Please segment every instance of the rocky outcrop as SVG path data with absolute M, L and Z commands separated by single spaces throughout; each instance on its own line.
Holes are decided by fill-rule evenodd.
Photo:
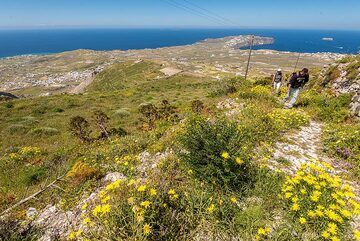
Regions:
M 72 230 L 77 230 L 83 228 L 85 228 L 82 222 L 83 217 L 81 216 L 87 211 L 82 209 L 84 205 L 91 207 L 95 203 L 99 196 L 100 191 L 108 184 L 116 181 L 117 180 L 122 180 L 126 178 L 123 174 L 117 172 L 106 174 L 106 176 L 101 180 L 101 186 L 92 193 L 85 198 L 80 201 L 77 205 L 69 210 L 64 210 L 58 205 L 54 205 L 50 204 L 47 206 L 40 213 L 34 208 L 29 208 L 27 212 L 27 216 L 29 220 L 32 220 L 31 225 L 42 231 L 42 235 L 38 240 L 42 241 L 61 240 L 65 240 L 66 238 Z
M 355 57 L 348 61 L 349 62 L 333 65 L 324 71 L 326 71 L 324 79 L 329 79 L 330 76 L 335 77 L 335 79 L 330 79 L 330 83 L 331 87 L 337 94 L 350 93 L 354 94 L 350 105 L 350 109 L 353 115 L 360 117 L 360 70 L 358 57 Z

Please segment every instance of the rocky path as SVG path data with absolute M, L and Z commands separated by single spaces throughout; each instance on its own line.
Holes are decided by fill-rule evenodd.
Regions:
M 323 161 L 331 161 L 326 157 L 321 155 L 321 143 L 322 125 L 316 122 L 311 121 L 309 126 L 302 127 L 300 130 L 292 133 L 286 134 L 282 142 L 277 142 L 275 150 L 270 161 L 271 166 L 280 168 L 283 171 L 290 174 L 294 173 L 302 164 L 310 160 L 315 159 L 320 159 Z

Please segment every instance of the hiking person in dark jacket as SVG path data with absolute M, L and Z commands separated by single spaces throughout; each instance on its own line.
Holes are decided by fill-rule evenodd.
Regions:
M 278 69 L 273 78 L 273 88 L 276 93 L 276 94 L 280 95 L 280 89 L 282 84 L 283 78 L 282 70 L 280 69 Z
M 309 70 L 306 68 L 303 69 L 303 70 L 298 73 L 294 73 L 289 82 L 288 85 L 289 88 L 286 96 L 284 101 L 287 102 L 291 97 L 291 99 L 289 103 L 285 105 L 285 108 L 292 108 L 294 104 L 295 104 L 298 97 L 300 91 L 305 85 L 309 80 Z

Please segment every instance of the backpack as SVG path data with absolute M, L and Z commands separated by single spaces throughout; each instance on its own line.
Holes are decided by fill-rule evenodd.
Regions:
M 282 73 L 281 72 L 277 72 L 275 75 L 274 81 L 277 82 L 281 82 L 282 80 Z

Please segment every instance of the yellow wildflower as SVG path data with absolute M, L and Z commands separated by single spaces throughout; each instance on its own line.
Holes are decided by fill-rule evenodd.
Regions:
M 330 237 L 330 233 L 326 231 L 322 232 L 321 236 L 326 239 L 328 239 Z
M 142 201 L 144 202 L 141 202 L 140 206 L 144 207 L 145 209 L 149 207 L 151 203 L 152 202 L 146 201 Z
M 242 165 L 244 162 L 244 161 L 237 157 L 235 160 L 238 165 Z
M 221 156 L 226 160 L 227 158 L 228 160 L 230 156 L 228 152 L 222 152 Z
M 147 235 L 151 233 L 151 226 L 149 224 L 145 224 L 143 227 L 143 231 L 145 235 Z
M 106 204 L 101 207 L 101 212 L 104 214 L 106 214 L 110 212 L 111 208 L 109 204 Z
M 135 200 L 135 198 L 133 197 L 129 197 L 128 200 L 127 200 L 129 205 L 133 204 Z
M 300 224 L 304 224 L 308 221 L 303 217 L 300 217 L 299 220 Z
M 356 241 L 360 241 L 360 231 L 356 230 L 353 230 L 354 237 Z
M 296 203 L 294 203 L 291 208 L 291 210 L 296 211 L 300 210 L 300 206 Z
M 235 197 L 231 197 L 233 198 L 230 198 L 230 201 L 233 203 L 237 203 L 237 199 Z
M 170 189 L 168 192 L 168 195 L 175 195 L 176 193 L 174 189 Z
M 157 191 L 155 189 L 151 188 L 149 192 L 150 192 L 150 196 L 154 196 L 157 195 Z
M 146 185 L 142 185 L 137 189 L 139 192 L 143 192 L 146 191 L 147 187 Z
M 215 206 L 216 205 L 212 204 L 207 208 L 207 212 L 209 213 L 213 213 L 214 209 L 215 211 Z

